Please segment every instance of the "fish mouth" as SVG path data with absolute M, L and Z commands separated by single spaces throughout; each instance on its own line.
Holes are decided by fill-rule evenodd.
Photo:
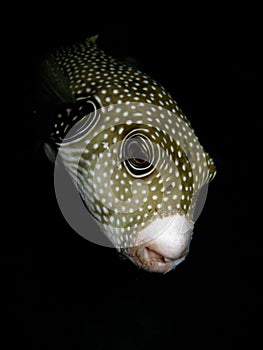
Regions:
M 183 261 L 186 257 L 188 253 L 188 249 L 183 252 L 179 257 L 173 258 L 166 256 L 162 254 L 158 251 L 151 248 L 148 246 L 142 245 L 131 249 L 128 254 L 125 254 L 134 264 L 143 269 L 149 272 L 164 273 L 164 274 L 172 270 Z
M 136 245 L 123 253 L 137 266 L 147 271 L 152 272 L 166 273 L 173 269 L 185 259 L 188 253 L 193 230 L 193 223 L 180 214 L 176 214 L 175 216 L 170 216 L 163 218 L 160 217 L 155 220 L 146 228 L 140 232 L 139 232 Z

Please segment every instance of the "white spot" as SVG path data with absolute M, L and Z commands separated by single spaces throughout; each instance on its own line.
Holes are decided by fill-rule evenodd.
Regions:
M 105 207 L 102 207 L 102 209 L 105 214 L 109 214 L 109 210 Z
M 118 131 L 119 136 L 124 130 L 124 127 L 120 127 Z
M 102 142 L 104 150 L 105 149 L 109 149 L 109 143 L 107 142 Z

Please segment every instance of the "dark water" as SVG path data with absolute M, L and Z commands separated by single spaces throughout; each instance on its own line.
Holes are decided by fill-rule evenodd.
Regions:
M 255 207 L 250 196 L 252 188 L 255 192 L 258 177 L 255 139 L 259 125 L 257 103 L 259 96 L 257 85 L 258 69 L 257 44 L 238 30 L 222 30 L 223 22 L 206 18 L 203 27 L 199 23 L 190 25 L 187 11 L 180 23 L 170 19 L 162 27 L 158 15 L 144 23 L 142 18 L 119 21 L 114 17 L 104 20 L 98 15 L 84 23 L 75 19 L 72 27 L 67 25 L 70 14 L 58 19 L 49 13 L 40 18 L 38 12 L 29 21 L 20 52 L 23 64 L 24 96 L 23 120 L 29 120 L 32 103 L 34 70 L 43 55 L 53 47 L 99 33 L 106 50 L 115 56 L 131 56 L 141 62 L 144 71 L 162 83 L 175 98 L 185 114 L 189 117 L 201 143 L 214 159 L 219 172 L 210 186 L 205 209 L 197 222 L 189 256 L 176 270 L 165 275 L 150 274 L 139 270 L 129 262 L 121 260 L 114 250 L 93 245 L 74 233 L 64 220 L 57 206 L 53 188 L 53 169 L 41 150 L 30 147 L 38 138 L 31 124 L 26 122 L 21 142 L 17 155 L 21 166 L 19 176 L 19 189 L 15 198 L 15 213 L 10 220 L 11 244 L 3 253 L 7 291 L 6 302 L 9 313 L 7 321 L 7 340 L 10 348 L 25 342 L 28 349 L 134 349 L 174 348 L 234 349 L 238 340 L 251 345 L 258 333 L 258 323 L 254 321 L 260 304 L 260 289 L 259 246 L 255 244 L 257 231 L 254 226 Z M 253 165 L 254 173 L 249 172 Z

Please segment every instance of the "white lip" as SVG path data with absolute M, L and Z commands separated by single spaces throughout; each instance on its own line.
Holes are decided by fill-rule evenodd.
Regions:
M 164 256 L 171 259 L 175 259 L 180 256 L 182 252 L 188 247 L 192 234 L 193 228 L 193 224 L 186 219 L 185 217 L 179 214 L 175 215 L 161 218 L 161 217 L 156 218 L 151 224 L 144 229 L 140 231 L 136 241 L 136 245 L 146 244 L 152 248 L 154 246 L 158 247 L 157 251 L 161 253 Z
M 139 232 L 136 243 L 136 246 L 130 249 L 127 255 L 129 259 L 133 261 L 137 265 L 149 271 L 158 272 L 168 272 L 184 260 L 189 250 L 189 247 L 193 230 L 193 224 L 180 214 L 176 214 L 175 216 L 170 216 L 162 218 L 160 217 L 156 218 L 149 226 Z

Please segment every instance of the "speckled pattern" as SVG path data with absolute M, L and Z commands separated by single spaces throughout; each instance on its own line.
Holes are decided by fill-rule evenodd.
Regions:
M 52 143 L 60 147 L 60 154 L 67 168 L 77 185 L 81 196 L 89 210 L 101 225 L 102 229 L 118 248 L 129 248 L 134 244 L 139 231 L 154 221 L 157 216 L 162 217 L 179 213 L 191 222 L 196 200 L 196 195 L 202 186 L 212 180 L 215 174 L 215 167 L 211 159 L 201 146 L 189 122 L 170 95 L 161 85 L 142 72 L 110 57 L 97 48 L 95 36 L 82 43 L 60 49 L 53 53 L 51 59 L 55 64 L 55 70 L 63 73 L 75 102 L 63 106 L 55 118 L 54 127 L 50 136 Z M 78 126 L 70 137 L 67 133 L 74 124 Z

